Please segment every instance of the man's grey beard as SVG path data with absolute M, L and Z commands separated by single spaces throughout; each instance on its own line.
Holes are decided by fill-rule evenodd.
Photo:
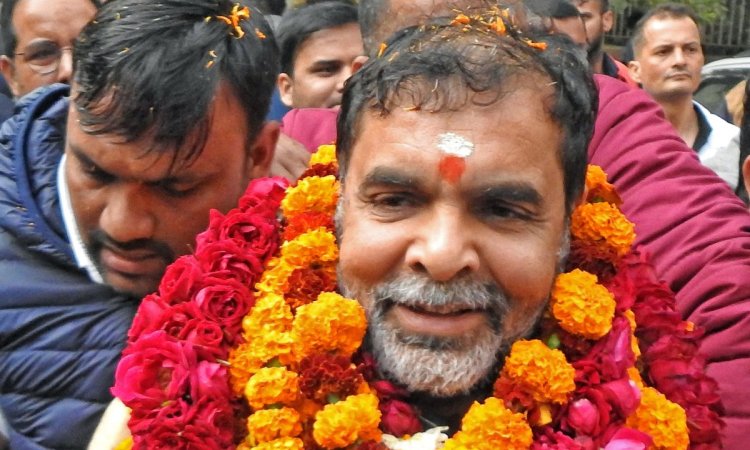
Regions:
M 451 397 L 469 392 L 478 385 L 491 381 L 500 362 L 515 340 L 528 337 L 533 333 L 548 302 L 543 300 L 527 320 L 528 326 L 511 336 L 503 335 L 503 322 L 507 316 L 511 301 L 495 283 L 482 283 L 467 276 L 447 282 L 436 282 L 426 275 L 408 274 L 382 283 L 368 289 L 346 282 L 339 269 L 339 283 L 342 293 L 349 298 L 371 298 L 368 310 L 368 343 L 379 369 L 387 378 L 404 386 L 411 392 L 424 392 L 437 397 Z M 459 337 L 443 337 L 408 334 L 386 321 L 386 315 L 395 304 L 446 313 L 470 310 L 486 312 L 487 322 L 485 326 Z M 558 253 L 558 273 L 562 270 L 569 251 L 570 239 L 566 228 L 561 247 Z M 340 202 L 337 211 L 337 225 L 341 224 L 342 210 Z M 343 230 L 337 227 L 339 239 Z

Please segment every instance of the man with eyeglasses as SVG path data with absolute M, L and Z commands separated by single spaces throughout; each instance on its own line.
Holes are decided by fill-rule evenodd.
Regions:
M 59 82 L 68 83 L 72 70 L 72 62 L 71 53 L 73 42 L 86 23 L 93 18 L 99 5 L 99 0 L 3 0 L 0 18 L 0 25 L 3 41 L 3 54 L 0 58 L 0 71 L 7 81 L 14 96 L 18 98 L 39 87 Z

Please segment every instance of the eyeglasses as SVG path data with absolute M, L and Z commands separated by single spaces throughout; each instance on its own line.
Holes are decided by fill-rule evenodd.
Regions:
M 45 40 L 33 42 L 26 46 L 23 52 L 14 53 L 17 56 L 22 56 L 25 63 L 35 72 L 41 75 L 47 75 L 53 73 L 58 70 L 61 58 L 65 51 L 72 51 L 72 46 L 62 47 L 52 41 Z

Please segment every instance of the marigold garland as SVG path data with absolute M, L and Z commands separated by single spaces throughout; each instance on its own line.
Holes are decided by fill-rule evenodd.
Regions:
M 402 436 L 420 431 L 420 423 L 405 390 L 377 377 L 377 366 L 369 355 L 358 353 L 366 328 L 364 312 L 355 300 L 345 299 L 334 291 L 338 251 L 332 225 L 338 187 L 334 146 L 323 146 L 301 179 L 284 194 L 282 180 L 253 182 L 239 202 L 239 209 L 224 215 L 213 213 L 209 230 L 200 236 L 195 256 L 182 257 L 168 269 L 158 293 L 144 299 L 135 320 L 113 390 L 132 410 L 133 449 L 152 448 L 171 436 L 157 431 L 167 426 L 180 431 L 174 442 L 202 438 L 210 448 L 266 449 L 358 448 L 363 450 L 382 448 L 381 432 Z M 662 448 L 686 448 L 688 431 L 693 448 L 719 448 L 720 406 L 715 385 L 701 372 L 680 373 L 686 357 L 698 368 L 697 340 L 700 330 L 681 320 L 674 309 L 674 297 L 654 276 L 643 255 L 629 254 L 634 229 L 618 209 L 620 200 L 601 169 L 591 166 L 586 180 L 588 200 L 574 212 L 571 228 L 573 239 L 570 271 L 559 275 L 538 339 L 515 342 L 494 385 L 494 395 L 472 406 L 463 419 L 461 430 L 445 442 L 445 449 L 544 448 L 582 448 L 577 442 L 588 442 L 594 449 L 620 445 L 621 439 Z M 235 287 L 234 278 L 254 283 L 255 291 L 249 294 Z M 225 330 L 217 335 L 191 332 L 195 319 L 204 330 Z M 200 421 L 207 415 L 238 418 L 243 421 Z M 195 318 L 181 325 L 174 321 L 177 313 Z M 209 283 L 229 286 L 209 296 Z M 284 215 L 280 225 L 274 216 L 280 207 Z M 210 257 L 230 262 L 219 267 Z

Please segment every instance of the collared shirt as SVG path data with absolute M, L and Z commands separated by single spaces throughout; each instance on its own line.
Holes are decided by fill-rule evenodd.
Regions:
M 82 239 L 80 233 L 73 210 L 64 170 L 67 155 L 63 155 L 58 167 L 57 174 L 57 181 L 59 201 L 66 233 L 72 248 L 75 260 L 78 267 L 84 269 L 93 282 L 103 284 L 103 278 L 90 256 Z

